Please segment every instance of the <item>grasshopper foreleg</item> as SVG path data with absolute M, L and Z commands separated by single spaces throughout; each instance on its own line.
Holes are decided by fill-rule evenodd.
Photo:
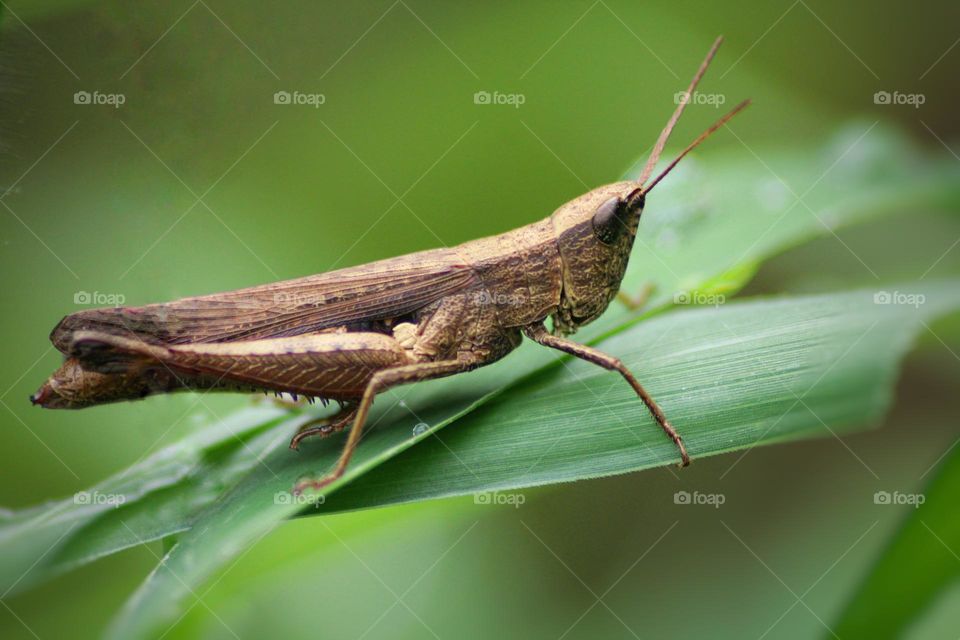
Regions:
M 656 291 L 656 284 L 653 282 L 647 282 L 638 293 L 632 295 L 628 294 L 621 290 L 616 295 L 617 300 L 630 310 L 636 312 L 641 310 L 645 307 L 653 293 Z
M 669 422 L 659 406 L 627 368 L 619 359 L 592 348 L 549 333 L 541 322 L 525 327 L 523 331 L 530 338 L 540 344 L 569 354 L 600 366 L 608 370 L 619 372 L 631 386 L 646 406 L 655 420 L 676 445 L 681 456 L 681 466 L 688 466 L 690 459 L 681 437 Z

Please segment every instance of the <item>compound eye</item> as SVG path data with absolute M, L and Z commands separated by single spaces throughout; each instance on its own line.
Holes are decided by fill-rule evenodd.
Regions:
M 621 211 L 624 206 L 623 201 L 617 197 L 613 197 L 601 204 L 597 209 L 592 219 L 592 224 L 594 233 L 598 240 L 604 244 L 612 244 L 623 232 L 627 230 L 625 225 L 621 218 Z

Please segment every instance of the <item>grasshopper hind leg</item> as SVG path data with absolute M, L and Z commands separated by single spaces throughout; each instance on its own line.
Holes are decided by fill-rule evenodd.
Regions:
M 289 446 L 293 450 L 299 450 L 299 445 L 303 440 L 314 436 L 325 437 L 343 430 L 355 417 L 358 409 L 356 401 L 348 401 L 343 404 L 338 412 L 330 416 L 314 419 L 302 425 L 292 439 Z
M 379 393 L 395 386 L 442 377 L 471 370 L 483 364 L 482 360 L 475 356 L 468 356 L 463 359 L 429 362 L 422 362 L 380 370 L 373 375 L 367 385 L 362 397 L 354 409 L 352 426 L 342 452 L 332 470 L 320 478 L 309 478 L 298 481 L 293 490 L 293 495 L 300 495 L 306 490 L 320 490 L 343 476 L 345 470 L 360 440 L 367 417 L 375 396 Z

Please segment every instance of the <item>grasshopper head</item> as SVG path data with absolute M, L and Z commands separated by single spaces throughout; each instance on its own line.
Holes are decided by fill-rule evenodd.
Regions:
M 565 204 L 551 215 L 562 263 L 563 290 L 560 308 L 554 317 L 554 324 L 558 331 L 564 334 L 572 333 L 580 326 L 588 323 L 601 315 L 617 292 L 626 269 L 645 202 L 645 193 L 633 182 L 620 182 L 597 188 Z
M 742 102 L 696 138 L 653 179 L 649 180 L 671 133 L 689 100 L 680 101 L 656 142 L 646 163 L 637 180 L 615 183 L 594 189 L 562 206 L 551 216 L 557 239 L 562 265 L 563 288 L 559 307 L 553 317 L 555 331 L 562 334 L 573 333 L 579 326 L 589 323 L 603 313 L 617 292 L 625 272 L 647 195 L 677 164 L 680 160 L 749 104 L 749 100 Z M 693 93 L 723 39 L 717 38 L 686 91 L 687 97 Z

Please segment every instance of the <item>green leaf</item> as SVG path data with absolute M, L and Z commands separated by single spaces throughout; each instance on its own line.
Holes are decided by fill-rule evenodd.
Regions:
M 53 576 L 111 553 L 188 528 L 199 511 L 250 470 L 261 456 L 287 440 L 286 434 L 297 419 L 286 419 L 286 412 L 274 407 L 265 406 L 242 411 L 219 423 L 158 452 L 94 487 L 63 500 L 0 516 L 0 590 L 16 593 Z
M 960 281 L 897 289 L 924 296 L 922 305 L 876 304 L 873 291 L 755 301 L 689 311 L 673 311 L 627 329 L 600 344 L 604 350 L 618 355 L 643 380 L 682 431 L 694 458 L 802 437 L 841 433 L 878 419 L 889 406 L 898 361 L 925 322 L 960 305 Z M 632 471 L 675 462 L 678 454 L 619 377 L 580 361 L 565 363 L 524 381 L 459 420 L 455 428 L 436 433 L 454 419 L 414 391 L 452 389 L 448 380 L 416 386 L 405 399 L 417 416 L 398 414 L 392 428 L 373 430 L 345 479 L 328 487 L 324 503 L 311 508 L 321 512 L 569 481 Z M 285 491 L 307 467 L 321 473 L 337 458 L 337 442 L 319 442 L 305 461 L 279 452 L 266 458 L 274 477 L 257 468 L 186 533 L 117 617 L 110 631 L 112 638 L 148 636 L 170 623 L 215 571 L 268 533 L 276 523 L 303 508 L 285 497 Z M 431 426 L 430 440 L 398 456 L 394 455 L 418 437 L 409 428 L 419 416 Z M 509 364 L 500 363 L 501 376 Z
M 655 312 L 671 305 L 684 292 L 732 295 L 748 281 L 763 259 L 812 237 L 884 213 L 953 204 L 960 200 L 960 186 L 953 163 L 922 163 L 915 159 L 908 144 L 899 136 L 866 123 L 852 125 L 818 152 L 765 150 L 761 161 L 748 151 L 709 154 L 705 161 L 689 158 L 651 196 L 623 288 L 630 293 L 652 282 L 659 288 L 652 302 Z M 339 449 L 340 439 L 308 444 L 300 456 L 284 450 L 261 460 L 295 431 L 295 424 L 318 413 L 311 410 L 293 412 L 290 421 L 278 423 L 284 412 L 260 408 L 230 418 L 231 426 L 212 425 L 189 439 L 157 453 L 118 476 L 88 490 L 104 495 L 121 494 L 127 499 L 121 508 L 78 508 L 69 500 L 0 516 L 0 583 L 15 592 L 108 553 L 189 530 L 196 519 L 249 469 L 259 468 L 271 481 L 275 479 L 260 466 L 267 464 L 285 481 L 305 473 L 320 473 Z M 392 391 L 379 399 L 372 422 L 382 421 L 365 439 L 348 478 L 355 478 L 431 435 L 435 430 L 502 393 L 509 385 L 556 362 L 556 354 L 527 344 L 501 364 L 447 380 Z M 615 303 L 600 320 L 585 328 L 576 338 L 587 343 L 624 328 L 638 316 Z M 263 518 L 271 523 L 296 511 L 291 505 L 272 505 L 274 483 L 268 483 Z M 236 494 L 227 494 L 209 517 L 228 506 Z M 246 446 L 238 446 L 246 434 L 260 438 Z M 431 429 L 414 437 L 413 430 L 421 422 Z M 251 487 L 262 480 L 256 473 L 249 480 Z M 401 397 L 409 401 L 406 408 L 397 404 Z
M 752 301 L 686 312 L 674 311 L 632 327 L 600 343 L 603 351 L 619 356 L 644 383 L 683 435 L 692 456 L 697 458 L 800 437 L 837 435 L 879 421 L 890 404 L 897 363 L 925 322 L 960 305 L 960 281 L 931 286 L 898 288 L 926 296 L 921 307 L 874 304 L 874 291 Z M 329 498 L 323 509 L 340 510 L 502 489 L 512 489 L 622 473 L 676 462 L 678 457 L 671 443 L 639 408 L 630 388 L 616 375 L 582 361 L 570 361 L 522 385 L 518 385 L 457 422 L 456 427 L 375 469 Z
M 837 636 L 845 638 L 892 637 L 902 635 L 911 623 L 915 623 L 941 592 L 960 579 L 960 559 L 956 554 L 960 547 L 960 521 L 956 516 L 956 503 L 960 490 L 960 449 L 955 449 L 942 466 L 924 494 L 913 494 L 889 491 L 874 498 L 889 503 L 896 503 L 898 494 L 904 496 L 909 512 L 902 526 L 855 594 L 836 627 Z M 918 503 L 917 496 L 922 496 L 923 502 L 916 509 L 909 506 L 909 502 Z M 889 597 L 896 592 L 897 598 Z

